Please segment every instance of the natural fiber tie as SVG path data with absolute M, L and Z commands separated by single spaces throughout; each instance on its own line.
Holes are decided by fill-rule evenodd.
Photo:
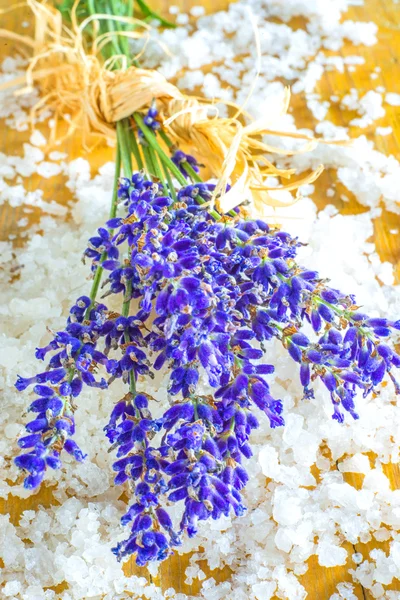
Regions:
M 317 141 L 305 135 L 282 133 L 272 130 L 270 117 L 244 125 L 238 117 L 243 111 L 233 104 L 229 104 L 230 109 L 235 108 L 236 116 L 232 118 L 219 118 L 214 103 L 185 95 L 157 71 L 137 68 L 126 64 L 126 56 L 116 56 L 104 63 L 100 57 L 100 50 L 110 39 L 110 33 L 96 36 L 91 47 L 87 48 L 83 32 L 90 22 L 95 30 L 100 19 L 111 18 L 135 26 L 135 31 L 124 31 L 119 34 L 138 39 L 148 36 L 149 27 L 140 20 L 106 15 L 93 15 L 79 25 L 76 18 L 76 1 L 72 14 L 71 28 L 67 29 L 63 24 L 60 12 L 47 4 L 32 0 L 26 0 L 35 17 L 35 36 L 31 38 L 2 30 L 0 34 L 23 43 L 32 49 L 23 89 L 17 93 L 31 90 L 35 85 L 40 87 L 41 98 L 33 109 L 33 117 L 50 108 L 54 113 L 55 126 L 52 131 L 53 141 L 62 139 L 58 125 L 63 121 L 68 123 L 67 135 L 79 130 L 86 148 L 101 139 L 115 139 L 115 123 L 139 110 L 146 110 L 155 98 L 162 121 L 174 142 L 183 144 L 189 150 L 193 150 L 197 158 L 205 163 L 212 173 L 219 180 L 214 199 L 224 213 L 251 196 L 258 212 L 262 213 L 262 205 L 283 206 L 296 201 L 271 198 L 268 189 L 293 190 L 304 184 L 313 182 L 322 171 L 322 166 L 295 182 L 286 182 L 294 175 L 294 170 L 278 168 L 265 156 L 269 154 L 291 155 L 297 152 L 271 147 L 263 138 L 267 133 L 274 136 L 297 137 L 305 142 L 299 153 L 316 147 Z M 279 188 L 270 188 L 264 181 L 270 175 L 286 180 Z M 288 106 L 289 95 L 288 90 L 280 111 L 285 114 Z M 224 194 L 228 180 L 232 185 L 230 191 Z

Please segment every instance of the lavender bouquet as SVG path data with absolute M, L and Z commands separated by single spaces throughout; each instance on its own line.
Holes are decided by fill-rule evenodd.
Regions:
M 313 396 L 313 383 L 320 378 L 331 394 L 333 418 L 342 423 L 346 413 L 357 420 L 355 397 L 373 394 L 386 375 L 392 379 L 397 394 L 400 390 L 392 369 L 400 366 L 400 358 L 388 342 L 393 330 L 400 330 L 400 321 L 369 317 L 360 310 L 353 296 L 329 287 L 326 275 L 302 268 L 295 260 L 301 242 L 253 215 L 239 204 L 247 199 L 245 192 L 237 203 L 240 178 L 243 174 L 253 192 L 267 191 L 262 185 L 263 171 L 248 139 L 262 146 L 258 133 L 231 133 L 238 142 L 232 167 L 231 151 L 225 148 L 222 173 L 217 183 L 201 178 L 199 159 L 179 149 L 168 125 L 165 94 L 149 94 L 160 99 L 115 121 L 117 143 L 114 185 L 109 218 L 89 240 L 82 257 L 91 263 L 92 286 L 87 296 L 80 296 L 71 308 L 64 330 L 56 332 L 45 348 L 37 348 L 36 357 L 47 365 L 30 378 L 19 378 L 15 385 L 20 392 L 32 385 L 36 398 L 28 408 L 34 417 L 26 425 L 27 434 L 17 441 L 22 452 L 14 461 L 25 474 L 24 486 L 30 490 L 39 487 L 48 469 L 60 469 L 63 450 L 81 462 L 86 455 L 73 439 L 75 428 L 74 416 L 83 386 L 107 388 L 120 378 L 127 387 L 122 398 L 114 405 L 104 431 L 114 456 L 115 483 L 129 488 L 130 502 L 121 523 L 127 527 L 127 538 L 113 549 L 119 561 L 133 554 L 138 565 L 167 558 L 185 535 L 196 536 L 198 522 L 234 513 L 239 517 L 245 510 L 241 493 L 248 479 L 244 463 L 251 455 L 250 434 L 259 424 L 254 412 L 263 412 L 273 428 L 284 425 L 281 399 L 272 397 L 267 378 L 275 369 L 267 362 L 268 341 L 279 338 L 293 363 L 293 375 L 301 379 L 305 398 Z M 104 60 L 111 61 L 117 52 L 129 61 L 129 49 L 124 36 L 132 22 L 131 4 L 121 3 L 122 21 L 104 18 L 102 35 L 116 47 L 105 46 Z M 148 381 L 161 369 L 169 376 L 168 407 L 161 416 L 153 416 L 154 399 L 148 392 Z M 111 11 L 113 3 L 93 1 L 79 4 L 71 18 L 93 23 Z M 174 523 L 168 509 L 177 503 L 180 507 L 180 523 Z M 154 17 L 147 5 L 139 3 L 143 11 Z M 63 3 L 64 12 L 71 9 L 68 2 Z M 119 298 L 119 311 L 112 308 Z M 240 147 L 245 135 L 248 143 Z

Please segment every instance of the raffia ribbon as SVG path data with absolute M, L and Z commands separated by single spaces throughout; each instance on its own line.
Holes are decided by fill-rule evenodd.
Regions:
M 293 203 L 297 199 L 291 196 L 291 200 L 273 198 L 265 181 L 269 174 L 284 180 L 291 179 L 295 171 L 276 167 L 266 156 L 271 154 L 290 155 L 296 152 L 272 147 L 262 140 L 265 135 L 297 137 L 305 142 L 299 153 L 313 149 L 318 141 L 304 135 L 278 132 L 271 129 L 271 117 L 244 125 L 238 117 L 244 110 L 230 103 L 237 110 L 234 118 L 218 118 L 213 103 L 183 94 L 176 86 L 168 82 L 163 75 L 155 70 L 127 67 L 125 56 L 116 56 L 105 63 L 101 60 L 100 51 L 103 45 L 110 41 L 110 34 L 98 35 L 89 49 L 86 45 L 83 30 L 90 22 L 95 29 L 99 20 L 104 18 L 118 20 L 135 26 L 134 31 L 125 31 L 120 34 L 132 38 L 144 38 L 149 35 L 149 27 L 139 20 L 107 15 L 95 15 L 78 24 L 75 12 L 79 0 L 74 5 L 71 28 L 66 28 L 62 21 L 61 13 L 49 4 L 35 0 L 26 0 L 35 17 L 35 33 L 33 38 L 1 30 L 0 34 L 28 46 L 32 51 L 24 82 L 18 79 L 14 84 L 26 84 L 16 93 L 23 93 L 38 85 L 42 96 L 33 110 L 33 117 L 48 109 L 54 111 L 55 126 L 52 131 L 53 141 L 62 139 L 57 126 L 63 121 L 67 122 L 67 136 L 78 130 L 82 134 L 84 146 L 89 147 L 97 140 L 115 140 L 115 123 L 137 111 L 146 110 L 155 98 L 163 123 L 175 143 L 182 143 L 207 165 L 219 182 L 213 200 L 221 211 L 226 212 L 252 196 L 257 212 L 263 213 L 263 205 L 284 206 Z M 321 166 L 296 182 L 280 183 L 279 190 L 293 190 L 316 179 L 322 170 Z M 285 114 L 289 101 L 288 90 L 280 111 Z M 229 180 L 232 185 L 230 192 L 224 193 Z M 122 67 L 115 69 L 116 63 Z

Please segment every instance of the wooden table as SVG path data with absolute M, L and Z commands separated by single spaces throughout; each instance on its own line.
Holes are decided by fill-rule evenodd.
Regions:
M 357 20 L 373 20 L 379 25 L 378 44 L 372 47 L 355 47 L 348 43 L 342 50 L 343 56 L 356 54 L 365 57 L 365 64 L 357 67 L 355 72 L 327 71 L 317 89 L 323 98 L 328 99 L 334 93 L 343 96 L 352 86 L 358 89 L 360 96 L 377 85 L 385 86 L 388 91 L 400 93 L 399 63 L 400 59 L 400 4 L 391 0 L 365 0 L 365 5 L 351 8 L 346 18 Z M 346 566 L 328 569 L 319 567 L 315 556 L 309 560 L 309 570 L 300 579 L 307 590 L 309 600 L 326 600 L 335 592 L 337 583 L 352 580 L 346 571 L 355 566 L 349 559 Z M 360 131 L 354 128 L 350 131 L 353 137 L 365 132 L 374 141 L 378 150 L 400 157 L 400 107 L 385 106 L 387 116 L 366 130 Z M 389 232 L 400 227 L 400 216 L 384 211 L 382 217 L 374 221 L 374 240 L 381 259 L 391 261 L 396 267 L 396 280 L 400 284 L 400 245 L 398 235 Z M 176 555 L 162 564 L 157 583 L 161 582 L 163 589 L 173 586 L 176 590 L 196 597 L 200 587 L 198 581 L 189 586 L 184 583 L 188 557 Z M 17 524 L 23 511 L 33 509 L 39 505 L 48 506 L 55 502 L 50 488 L 42 488 L 40 492 L 24 501 L 11 497 L 0 505 L 0 511 L 10 513 L 12 523 Z M 42 180 L 36 175 L 23 182 L 27 189 L 41 188 L 44 193 L 44 199 L 64 202 L 70 199 L 70 192 L 65 188 L 63 177 Z M 17 222 L 24 215 L 23 208 L 12 209 L 5 204 L 0 213 L 0 229 L 1 239 L 7 239 L 9 234 L 17 234 L 16 244 L 24 244 Z M 22 143 L 29 140 L 29 132 L 20 133 L 3 128 L 3 150 L 10 154 L 21 152 Z M 346 191 L 349 201 L 344 203 L 340 196 L 343 191 L 339 183 L 335 196 L 329 200 L 338 207 L 343 214 L 357 214 L 366 210 Z M 304 97 L 293 97 L 292 107 L 298 126 L 314 127 L 315 123 L 306 107 Z M 314 199 L 320 209 L 327 203 L 324 190 L 335 178 L 335 172 L 327 170 L 317 183 Z M 20 23 L 26 16 L 17 11 L 0 16 L 1 28 L 20 30 Z M 326 118 L 336 123 L 347 126 L 353 115 L 333 106 Z M 354 546 L 348 545 L 349 557 L 355 551 L 361 551 L 365 557 L 374 546 L 388 551 L 388 543 L 371 543 Z M 71 159 L 84 154 L 78 138 L 68 140 L 63 149 Z M 104 149 L 89 156 L 93 168 L 92 173 L 101 164 L 112 157 L 110 150 Z M 397 465 L 389 465 L 384 469 L 390 479 L 393 489 L 400 488 L 400 472 Z M 201 0 L 207 12 L 224 9 L 229 3 L 225 0 Z M 2 58 L 16 51 L 12 43 L 0 39 L 0 54 Z M 384 138 L 375 134 L 376 125 L 391 125 L 394 133 Z M 212 573 L 202 564 L 203 570 L 219 581 L 230 577 L 229 569 Z M 200 4 L 199 0 L 173 0 L 175 4 L 187 11 L 191 6 Z M 170 0 L 153 0 L 152 4 L 166 14 Z M 359 585 L 355 585 L 358 599 L 373 599 L 371 595 Z M 358 488 L 363 480 L 358 475 L 346 475 L 346 481 Z M 126 574 L 139 572 L 132 562 L 128 562 L 125 567 Z M 370 74 L 378 65 L 381 69 L 377 79 L 371 83 Z M 38 211 L 34 211 L 30 216 L 26 230 L 38 216 Z M 0 8 L 9 7 L 9 0 L 0 0 Z M 400 599 L 400 582 L 388 588 L 398 590 Z M 56 590 L 61 591 L 66 586 L 60 585 Z M 301 18 L 295 24 L 301 26 Z

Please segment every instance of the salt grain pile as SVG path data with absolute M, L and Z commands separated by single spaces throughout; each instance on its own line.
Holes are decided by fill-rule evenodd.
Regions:
M 376 598 L 399 600 L 400 592 L 383 590 L 400 572 L 400 491 L 392 491 L 381 464 L 399 461 L 400 415 L 390 386 L 384 387 L 379 398 L 359 401 L 360 420 L 341 425 L 331 419 L 330 395 L 320 386 L 315 399 L 301 401 L 302 390 L 280 343 L 268 348 L 277 367 L 272 391 L 285 402 L 286 428 L 270 430 L 264 418 L 253 439 L 255 454 L 249 465 L 251 478 L 244 496 L 249 510 L 241 520 L 227 518 L 201 526 L 198 537 L 187 542 L 181 552 L 195 551 L 187 575 L 188 582 L 197 577 L 204 581 L 198 597 L 207 600 L 267 600 L 274 596 L 284 599 L 301 600 L 307 595 L 297 576 L 307 572 L 307 559 L 315 553 L 321 566 L 345 565 L 350 548 L 350 575 Z M 2 399 L 0 448 L 3 459 L 1 494 L 27 497 L 28 492 L 12 485 L 18 474 L 9 461 L 15 452 L 15 440 L 21 431 L 20 418 L 28 398 L 13 389 L 17 373 L 25 377 L 35 370 L 34 345 L 47 339 L 46 326 L 55 329 L 63 326 L 68 305 L 87 288 L 87 268 L 79 261 L 87 239 L 104 220 L 110 200 L 114 165 L 108 163 L 91 179 L 89 165 L 83 158 L 68 163 L 62 154 L 43 155 L 41 134 L 35 133 L 22 158 L 0 155 L 0 203 L 42 208 L 41 235 L 31 230 L 25 245 L 13 255 L 11 242 L 1 242 L 2 333 L 0 348 Z M 112 484 L 111 457 L 107 454 L 102 432 L 111 403 L 119 397 L 87 388 L 77 412 L 77 441 L 89 454 L 87 462 L 50 473 L 58 506 L 25 512 L 15 528 L 6 515 L 0 515 L 1 598 L 32 600 L 103 598 L 117 600 L 132 597 L 184 600 L 188 596 L 169 590 L 165 593 L 142 577 L 126 577 L 109 550 L 122 535 L 119 520 L 124 508 Z M 254 36 L 248 9 L 257 17 L 261 43 L 261 74 L 247 108 L 256 117 L 273 107 L 283 88 L 276 78 L 294 79 L 293 92 L 305 92 L 308 105 L 318 119 L 317 134 L 342 139 L 347 131 L 324 120 L 328 106 L 315 95 L 315 86 L 324 69 L 356 67 L 360 60 L 343 60 L 339 52 L 344 40 L 369 45 L 375 43 L 376 25 L 339 20 L 351 0 L 249 0 L 232 5 L 227 12 L 200 18 L 195 29 L 188 25 L 186 15 L 178 15 L 179 29 L 160 34 L 175 55 L 166 61 L 153 46 L 150 64 L 159 64 L 168 78 L 188 67 L 179 84 L 189 89 L 200 86 L 206 95 L 228 97 L 243 102 L 254 79 L 255 56 L 247 54 Z M 302 263 L 332 277 L 332 285 L 354 293 L 370 315 L 399 318 L 400 296 L 393 284 L 392 265 L 381 263 L 370 238 L 372 234 L 371 216 L 376 216 L 381 198 L 389 210 L 399 212 L 400 164 L 376 151 L 365 137 L 358 138 L 352 147 L 320 146 L 311 153 L 294 156 L 291 163 L 302 170 L 323 162 L 337 169 L 337 177 L 370 211 L 360 216 L 340 216 L 331 205 L 318 215 L 308 195 L 312 185 L 303 190 L 304 199 L 285 212 L 285 228 L 309 243 L 302 253 Z M 23 181 L 35 171 L 47 178 L 62 171 L 76 200 L 69 209 L 69 222 L 64 222 L 65 208 L 43 201 L 40 191 L 25 193 Z M 380 92 L 361 97 L 352 92 L 340 102 L 356 108 L 362 125 L 380 117 L 384 109 Z M 8 94 L 1 97 L 0 115 L 18 129 L 33 98 L 16 101 Z M 206 577 L 195 562 L 204 557 L 211 569 L 230 565 L 234 575 L 222 584 Z M 373 540 L 390 542 L 390 553 L 376 550 L 364 555 L 353 553 L 352 545 Z M 307 32 L 268 20 L 273 16 L 287 21 L 298 14 L 308 19 Z M 330 600 L 355 599 L 353 584 L 341 583 Z M 363 487 L 358 491 L 343 481 L 346 472 L 363 474 Z M 9 58 L 3 66 L 3 80 L 23 65 Z M 289 115 L 280 120 L 279 129 L 295 130 L 295 121 Z M 69 590 L 57 593 L 45 588 L 67 581 Z M 215 61 L 217 65 L 205 76 L 200 68 Z M 378 457 L 373 464 L 364 454 L 371 450 Z M 20 272 L 20 278 L 9 284 L 12 272 Z M 162 400 L 166 390 L 162 386 L 155 395 Z M 326 58 L 324 48 L 337 52 Z M 200 16 L 202 9 L 192 9 L 193 16 Z M 222 86 L 227 83 L 233 87 L 227 93 Z

